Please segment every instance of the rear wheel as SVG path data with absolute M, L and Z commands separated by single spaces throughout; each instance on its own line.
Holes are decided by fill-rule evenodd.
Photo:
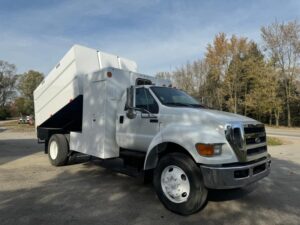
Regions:
M 62 134 L 55 134 L 51 136 L 51 137 L 48 144 L 48 156 L 50 161 L 52 165 L 57 166 L 62 166 L 66 164 L 68 159 L 68 155 L 69 149 L 68 143 L 66 137 Z
M 206 200 L 207 196 L 207 191 L 204 185 L 201 172 L 199 168 L 192 159 L 188 156 L 184 154 L 180 153 L 172 153 L 165 156 L 160 160 L 158 165 L 154 172 L 154 185 L 157 194 L 159 198 L 165 206 L 168 209 L 176 213 L 184 215 L 188 215 L 199 211 L 204 204 Z

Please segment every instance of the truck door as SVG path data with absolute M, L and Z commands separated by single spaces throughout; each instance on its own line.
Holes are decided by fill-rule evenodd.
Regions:
M 158 105 L 156 101 L 147 88 L 142 87 L 140 88 L 136 88 L 136 108 L 145 109 L 151 113 L 151 116 L 147 113 L 143 113 L 139 111 L 136 111 L 137 115 L 134 119 L 130 119 L 126 117 L 126 109 L 124 110 L 124 114 L 120 115 L 119 116 L 117 135 L 117 139 L 120 147 L 140 151 L 147 151 L 148 148 L 153 138 L 159 131 L 159 126 L 158 115 L 159 109 Z

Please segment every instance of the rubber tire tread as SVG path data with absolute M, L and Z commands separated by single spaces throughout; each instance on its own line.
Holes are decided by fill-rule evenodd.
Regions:
M 196 164 L 191 158 L 185 154 L 181 153 L 170 153 L 161 158 L 158 165 L 154 171 L 153 183 L 158 197 L 167 209 L 178 214 L 185 215 L 189 215 L 197 212 L 203 207 L 206 202 L 207 196 L 207 190 L 204 185 L 203 179 L 200 168 Z M 163 169 L 170 165 L 174 165 L 179 167 L 184 170 L 190 182 L 190 193 L 188 198 L 186 202 L 180 203 L 175 203 L 171 201 L 167 198 L 163 192 L 161 185 L 161 176 Z
M 48 144 L 48 157 L 50 161 L 53 166 L 63 166 L 67 164 L 68 158 L 69 146 L 68 142 L 66 138 L 63 134 L 55 134 L 51 136 L 51 137 Z M 56 158 L 56 159 L 53 160 L 50 155 L 50 146 L 52 141 L 56 141 L 58 146 L 58 154 Z

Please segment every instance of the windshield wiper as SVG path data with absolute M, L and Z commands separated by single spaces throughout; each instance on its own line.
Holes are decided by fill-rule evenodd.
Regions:
M 189 107 L 196 108 L 206 108 L 206 107 L 200 104 L 192 104 L 184 103 L 172 102 L 163 103 L 166 104 L 164 105 L 175 106 Z
M 195 107 L 193 104 L 183 103 L 167 102 L 169 103 L 164 103 L 165 105 L 178 106 L 182 106 L 185 107 L 183 106 L 188 107 Z
M 206 106 L 199 104 L 192 104 L 194 107 L 199 108 L 208 108 Z

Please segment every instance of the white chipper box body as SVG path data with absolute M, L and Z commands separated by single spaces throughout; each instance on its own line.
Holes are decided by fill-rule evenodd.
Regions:
M 118 68 L 127 71 L 137 71 L 137 64 L 133 61 L 89 48 L 78 45 L 74 45 L 65 55 L 60 61 L 50 72 L 34 92 L 35 118 L 36 126 L 40 125 L 64 106 L 79 95 L 83 95 L 82 82 L 78 80 L 81 77 L 99 71 L 104 68 L 111 67 Z
M 43 136 L 61 129 L 69 130 L 69 142 L 70 148 L 77 151 L 104 159 L 111 158 L 119 156 L 119 147 L 116 143 L 116 120 L 118 104 L 126 90 L 131 85 L 135 85 L 137 80 L 141 80 L 146 79 L 160 85 L 170 85 L 170 81 L 156 78 L 137 73 L 137 66 L 135 62 L 124 58 L 81 46 L 75 44 L 46 77 L 34 92 L 34 98 L 36 126 L 43 140 Z M 109 77 L 107 74 L 113 74 Z

